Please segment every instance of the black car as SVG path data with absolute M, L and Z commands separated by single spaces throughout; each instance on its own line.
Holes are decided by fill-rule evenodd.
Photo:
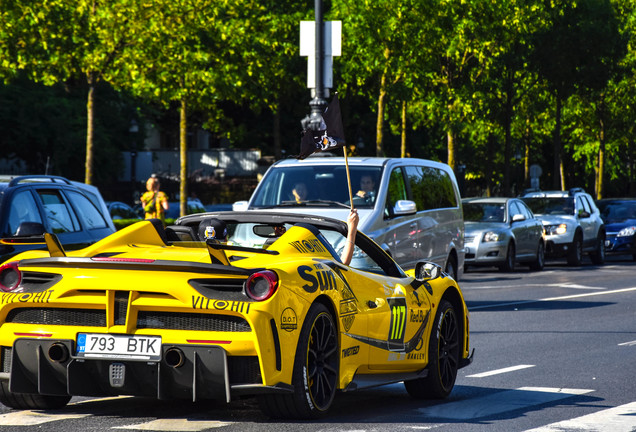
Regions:
M 626 254 L 631 255 L 634 261 L 636 261 L 636 199 L 632 198 L 618 198 L 614 199 L 600 199 L 596 204 L 599 209 L 606 228 L 606 232 L 605 249 L 607 254 L 616 254 L 614 255 Z
M 40 244 L 30 244 L 18 241 L 19 238 L 41 236 L 46 232 L 55 234 L 64 248 L 69 250 L 83 248 L 115 232 L 115 227 L 103 201 L 97 189 L 88 185 L 80 185 L 58 176 L 31 175 L 14 177 L 6 176 L 0 177 L 0 262 L 4 262 L 17 253 L 34 248 L 45 248 Z

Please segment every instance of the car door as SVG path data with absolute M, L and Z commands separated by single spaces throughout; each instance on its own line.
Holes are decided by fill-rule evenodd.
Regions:
M 577 195 L 575 200 L 576 204 L 576 216 L 579 220 L 579 223 L 583 231 L 583 246 L 587 248 L 595 245 L 595 239 L 596 229 L 592 216 L 592 210 L 587 202 L 582 195 Z M 583 212 L 588 213 L 585 216 Z
M 387 195 L 385 206 L 386 230 L 385 241 L 388 246 L 393 259 L 401 266 L 406 269 L 413 268 L 421 256 L 421 251 L 419 246 L 418 231 L 419 230 L 417 213 L 409 215 L 394 215 L 394 207 L 398 200 L 407 200 L 408 196 L 404 174 L 402 167 L 395 167 L 390 174 Z
M 530 209 L 523 201 L 519 200 L 517 204 L 521 211 L 526 217 L 527 225 L 527 230 L 529 241 L 529 246 L 530 250 L 529 253 L 533 256 L 535 256 L 538 249 L 539 243 L 543 236 L 543 226 L 540 220 L 536 218 Z
M 526 256 L 531 253 L 532 253 L 533 247 L 529 233 L 529 225 L 533 222 L 528 220 L 526 215 L 525 215 L 516 201 L 509 201 L 508 210 L 509 223 L 516 240 L 516 252 L 518 257 Z M 514 221 L 515 216 L 523 216 L 523 220 Z

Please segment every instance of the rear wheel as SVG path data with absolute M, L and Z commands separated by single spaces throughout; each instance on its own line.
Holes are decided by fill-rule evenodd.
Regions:
M 573 242 L 567 256 L 567 261 L 569 265 L 574 266 L 580 266 L 582 262 L 583 248 L 582 238 L 580 234 L 576 234 Z
M 593 264 L 600 265 L 604 264 L 605 260 L 605 237 L 604 233 L 598 233 L 597 240 L 595 249 L 590 255 Z
M 512 272 L 515 270 L 516 258 L 516 254 L 515 245 L 512 241 L 508 244 L 506 256 L 504 263 L 499 266 L 500 271 L 507 272 Z
M 326 413 L 332 404 L 336 392 L 339 370 L 339 355 L 337 329 L 332 316 L 324 305 L 316 303 L 310 309 L 304 322 L 299 339 L 295 359 L 292 379 L 293 393 L 281 395 L 266 395 L 259 398 L 260 407 L 267 415 L 277 418 L 293 418 L 297 419 L 316 418 Z
M 540 241 L 538 246 L 536 259 L 532 262 L 530 264 L 530 269 L 535 271 L 539 271 L 543 270 L 545 263 L 545 248 L 542 241 Z
M 9 391 L 9 385 L 7 381 L 0 381 L 0 402 L 6 406 L 11 408 L 24 410 L 28 409 L 49 410 L 62 408 L 67 405 L 71 398 L 71 396 L 59 396 L 35 394 L 14 393 Z
M 429 341 L 428 356 L 429 354 L 428 377 L 403 382 L 406 389 L 411 397 L 422 399 L 444 399 L 452 392 L 457 375 L 460 351 L 460 338 L 458 320 L 454 308 L 451 303 L 446 300 L 441 300 Z

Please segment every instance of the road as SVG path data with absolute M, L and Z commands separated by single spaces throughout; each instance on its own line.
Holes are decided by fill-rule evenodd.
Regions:
M 610 258 L 605 266 L 594 266 L 587 262 L 581 268 L 571 268 L 560 262 L 549 263 L 543 272 L 531 272 L 523 267 L 513 273 L 500 273 L 491 268 L 469 271 L 460 282 L 471 313 L 471 344 L 476 350 L 474 363 L 460 371 L 454 391 L 446 401 L 417 401 L 410 399 L 401 383 L 364 391 L 337 395 L 332 414 L 326 420 L 307 422 L 273 422 L 264 417 L 253 399 L 234 401 L 228 406 L 195 405 L 185 402 L 161 402 L 149 399 L 131 398 L 96 399 L 74 398 L 68 408 L 55 412 L 12 411 L 0 404 L 0 431 L 105 431 L 126 430 L 189 431 L 423 431 L 531 431 L 535 432 L 576 431 L 620 432 L 636 430 L 636 388 L 634 384 L 636 354 L 636 263 Z

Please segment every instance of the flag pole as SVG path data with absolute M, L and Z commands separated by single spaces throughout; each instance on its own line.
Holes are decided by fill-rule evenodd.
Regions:
M 353 200 L 352 190 L 351 183 L 350 174 L 347 155 L 347 147 L 343 145 L 343 151 L 345 160 L 345 164 L 349 194 L 350 198 L 350 206 L 352 210 L 354 209 Z

